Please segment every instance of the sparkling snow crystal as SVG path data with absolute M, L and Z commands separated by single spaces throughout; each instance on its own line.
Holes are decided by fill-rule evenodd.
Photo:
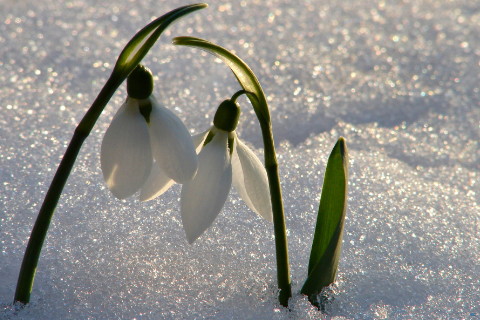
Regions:
M 11 305 L 24 249 L 43 198 L 75 127 L 107 79 L 120 50 L 135 32 L 154 18 L 186 3 L 182 1 L 96 1 L 92 0 L 54 1 L 0 1 L 0 319 L 318 319 L 324 317 L 298 293 L 305 279 L 319 198 L 327 157 L 338 137 L 345 136 L 350 154 L 349 200 L 342 256 L 337 281 L 332 287 L 332 298 L 326 307 L 330 319 L 480 319 L 480 2 L 463 0 L 345 1 L 234 0 L 212 1 L 209 8 L 192 14 L 169 28 L 143 62 L 155 75 L 155 94 L 160 102 L 178 115 L 194 135 L 211 125 L 216 106 L 240 88 L 227 66 L 204 52 L 169 44 L 174 36 L 189 35 L 204 38 L 233 50 L 251 66 L 262 84 L 270 104 L 285 205 L 294 296 L 289 312 L 277 304 L 273 225 L 251 211 L 233 190 L 215 223 L 192 245 L 188 244 L 181 226 L 178 184 L 153 201 L 118 200 L 106 189 L 100 167 L 100 147 L 103 134 L 127 93 L 123 85 L 112 99 L 83 146 L 59 203 L 42 252 L 30 304 L 21 310 Z M 241 97 L 242 116 L 237 130 L 243 141 L 261 157 L 263 145 L 259 127 L 249 102 Z

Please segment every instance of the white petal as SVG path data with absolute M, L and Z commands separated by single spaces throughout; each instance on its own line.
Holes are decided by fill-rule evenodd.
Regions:
M 213 138 L 202 150 L 199 155 L 199 167 L 196 175 L 193 180 L 188 182 L 183 185 L 181 196 L 181 211 L 183 226 L 189 243 L 193 243 L 213 222 L 221 210 L 228 196 L 231 186 L 232 176 L 231 159 L 227 147 L 228 133 L 220 131 Z
M 166 176 L 165 172 L 154 162 L 152 169 L 148 178 L 141 190 L 139 197 L 140 201 L 146 201 L 151 200 L 159 196 L 165 192 L 173 185 L 174 181 Z M 192 139 L 197 153 L 199 153 L 207 136 L 211 129 L 193 136 Z
M 191 137 L 187 129 L 180 119 L 171 111 L 157 104 L 152 96 L 151 98 L 154 103 L 150 117 L 149 129 L 151 139 L 153 156 L 160 167 L 165 173 L 169 177 L 179 183 L 183 183 L 192 179 L 196 172 L 198 164 L 197 154 Z
M 140 201 L 146 201 L 151 200 L 159 196 L 169 189 L 173 185 L 174 181 L 168 177 L 166 175 L 160 167 L 154 162 L 149 176 L 141 190 L 139 197 Z
M 236 137 L 234 147 L 234 151 L 232 160 L 233 180 L 233 184 L 242 198 L 251 209 L 268 221 L 272 221 L 273 219 L 269 187 L 267 174 L 263 165 L 254 152 Z
M 150 171 L 152 162 L 152 157 L 148 129 L 144 117 L 139 113 L 137 100 L 129 99 L 121 108 L 112 121 L 103 138 L 101 149 L 101 166 L 104 178 L 108 187 L 117 198 L 122 199 L 129 197 L 139 190 L 145 181 Z
M 203 147 L 203 144 L 208 135 L 208 134 L 210 131 L 210 129 L 206 130 L 206 131 L 196 135 L 192 136 L 192 139 L 197 153 L 199 153 Z

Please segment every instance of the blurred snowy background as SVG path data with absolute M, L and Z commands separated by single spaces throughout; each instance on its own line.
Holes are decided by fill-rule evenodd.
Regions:
M 192 14 L 169 28 L 143 62 L 156 74 L 156 97 L 182 118 L 194 134 L 209 127 L 218 104 L 240 88 L 225 64 L 201 51 L 169 44 L 174 36 L 189 35 L 205 38 L 237 52 L 255 71 L 270 101 L 285 203 L 294 294 L 290 313 L 277 305 L 273 226 L 259 218 L 232 192 L 216 223 L 193 245 L 188 245 L 181 226 L 178 185 L 156 200 L 142 203 L 134 198 L 119 202 L 105 187 L 99 165 L 100 144 L 107 126 L 127 94 L 123 85 L 105 110 L 83 148 L 59 204 L 42 253 L 30 305 L 19 311 L 11 307 L 21 260 L 40 205 L 73 130 L 105 82 L 121 49 L 135 32 L 152 19 L 188 2 L 181 1 L 1 0 L 0 11 L 0 319 L 322 319 L 480 319 L 480 2 L 471 0 L 277 1 L 210 1 L 209 8 Z M 327 155 L 340 135 L 346 138 L 350 153 L 349 201 L 343 251 L 333 300 L 327 307 L 329 316 L 321 315 L 298 292 L 304 281 Z M 239 129 L 240 138 L 261 154 L 262 140 L 257 122 L 245 97 L 239 101 L 243 111 Z

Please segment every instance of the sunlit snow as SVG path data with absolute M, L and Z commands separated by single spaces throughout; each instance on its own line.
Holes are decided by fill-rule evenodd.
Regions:
M 137 197 L 119 201 L 107 190 L 100 167 L 100 144 L 111 119 L 126 97 L 125 85 L 115 94 L 83 146 L 56 211 L 41 257 L 30 304 L 21 310 L 11 306 L 24 249 L 43 198 L 73 131 L 105 82 L 123 46 L 146 22 L 188 2 L 181 1 L 1 0 L 0 11 L 0 319 L 322 319 L 480 319 L 480 2 L 468 0 L 338 1 L 243 0 L 211 1 L 209 8 L 191 14 L 169 28 L 143 61 L 155 74 L 156 99 L 178 115 L 194 135 L 209 127 L 218 104 L 240 89 L 233 75 L 223 62 L 199 50 L 171 45 L 172 37 L 186 35 L 203 38 L 233 50 L 248 63 L 258 77 L 269 100 L 284 196 L 294 294 L 289 312 L 277 304 L 273 226 L 253 213 L 233 190 L 217 220 L 192 246 L 188 244 L 182 227 L 179 209 L 180 185 L 176 185 L 154 201 L 140 202 Z M 345 136 L 350 154 L 349 203 L 342 256 L 327 315 L 320 314 L 299 292 L 305 277 L 326 159 L 339 136 Z M 245 98 L 238 99 L 243 111 L 237 133 L 261 157 L 263 140 L 253 110 Z

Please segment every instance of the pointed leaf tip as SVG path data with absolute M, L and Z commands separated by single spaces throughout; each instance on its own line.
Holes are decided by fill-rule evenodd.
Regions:
M 339 152 L 343 159 L 348 157 L 348 153 L 347 148 L 346 141 L 344 137 L 340 137 L 337 142 L 334 148 L 334 149 L 338 148 L 339 149 L 338 153 Z
M 337 142 L 337 143 L 339 150 L 340 156 L 342 157 L 344 170 L 345 172 L 346 179 L 348 179 L 348 169 L 349 159 L 348 150 L 346 142 L 346 140 L 344 137 L 340 137 Z

